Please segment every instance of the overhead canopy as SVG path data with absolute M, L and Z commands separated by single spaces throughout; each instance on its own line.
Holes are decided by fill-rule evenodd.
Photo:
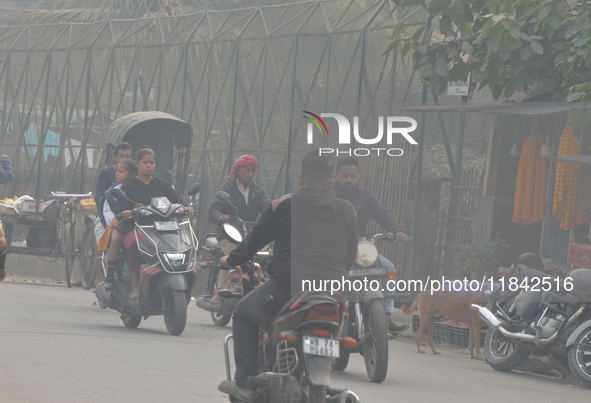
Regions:
M 148 135 L 149 127 L 166 126 L 171 128 L 166 133 L 162 133 L 163 136 L 170 137 L 171 132 L 175 132 L 175 144 L 176 148 L 181 148 L 190 146 L 193 135 L 193 129 L 189 124 L 173 115 L 164 112 L 152 111 L 147 112 L 138 112 L 129 114 L 119 118 L 110 125 L 108 130 L 107 137 L 110 143 L 115 144 L 122 141 L 130 142 L 128 138 L 137 132 L 137 136 L 142 138 L 142 134 Z
M 550 160 L 553 160 L 566 162 L 570 162 L 582 164 L 591 165 L 591 155 L 578 155 L 576 156 L 571 156 L 551 157 Z

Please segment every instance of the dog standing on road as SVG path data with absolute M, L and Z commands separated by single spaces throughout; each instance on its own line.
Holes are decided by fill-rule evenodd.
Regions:
M 476 304 L 482 306 L 486 306 L 487 301 L 482 294 L 460 294 L 449 291 L 436 291 L 432 293 L 430 289 L 418 294 L 413 303 L 408 309 L 404 306 L 400 307 L 403 314 L 407 316 L 412 315 L 415 310 L 418 310 L 420 325 L 416 334 L 415 339 L 418 353 L 424 353 L 420 346 L 420 338 L 426 327 L 428 334 L 428 342 L 434 355 L 440 353 L 434 348 L 433 335 L 436 316 L 447 316 L 453 319 L 470 325 L 470 331 L 469 346 L 471 358 L 483 359 L 480 352 L 480 339 L 481 329 L 484 324 L 477 311 L 471 310 L 471 304 Z M 474 345 L 476 348 L 476 357 L 474 354 Z

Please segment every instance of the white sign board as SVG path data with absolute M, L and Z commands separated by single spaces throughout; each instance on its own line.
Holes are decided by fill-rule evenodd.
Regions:
M 469 91 L 469 86 L 471 75 L 471 73 L 469 73 L 467 81 L 463 81 L 459 80 L 454 82 L 448 82 L 448 84 L 447 95 L 466 96 L 468 95 Z
M 469 92 L 469 87 L 471 74 L 470 72 L 466 81 L 461 81 L 459 80 L 455 82 L 448 82 L 448 86 L 447 95 L 458 96 L 467 96 Z M 461 38 L 462 34 L 456 25 L 452 23 L 452 27 L 455 33 L 456 38 L 454 39 L 456 40 Z M 466 64 L 470 59 L 470 55 L 469 55 L 461 51 L 460 56 Z M 474 26 L 470 23 L 466 24 L 471 28 Z M 455 62 L 449 66 L 450 70 Z

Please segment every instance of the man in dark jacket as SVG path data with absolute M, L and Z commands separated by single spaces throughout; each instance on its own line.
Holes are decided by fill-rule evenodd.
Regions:
M 345 199 L 352 203 L 356 210 L 357 215 L 358 229 L 360 237 L 367 237 L 367 226 L 370 216 L 386 231 L 395 234 L 398 241 L 402 242 L 406 242 L 408 238 L 402 227 L 394 217 L 392 213 L 382 206 L 380 202 L 366 189 L 359 186 L 360 178 L 359 163 L 357 159 L 353 157 L 347 157 L 337 161 L 337 172 L 336 183 L 333 189 L 339 198 Z M 391 334 L 395 335 L 407 329 L 408 325 L 393 321 L 390 317 L 394 310 L 394 299 L 386 299 L 385 307 L 389 323 L 389 330 Z M 380 255 L 379 257 L 381 265 L 389 271 L 394 269 L 394 265 L 387 259 Z
M 0 184 L 6 184 L 14 179 L 14 174 L 13 169 L 8 156 L 6 155 L 0 155 L 0 162 L 2 166 L 3 171 L 0 171 Z M 0 229 L 0 281 L 4 280 L 6 276 L 6 270 L 5 266 L 6 256 L 6 240 L 4 234 L 3 229 Z
M 236 366 L 235 381 L 222 381 L 217 390 L 233 395 L 241 401 L 248 402 L 253 400 L 254 391 L 247 386 L 248 376 L 257 376 L 259 371 L 258 354 L 258 336 L 259 326 L 268 324 L 273 316 L 290 300 L 293 294 L 302 291 L 303 285 L 302 280 L 340 280 L 348 277 L 348 271 L 357 255 L 357 225 L 353 205 L 339 198 L 331 191 L 333 166 L 328 156 L 318 156 L 318 151 L 312 151 L 305 156 L 302 162 L 302 175 L 300 179 L 300 190 L 292 196 L 287 196 L 275 201 L 265 210 L 249 235 L 227 256 L 220 260 L 227 269 L 246 262 L 267 244 L 275 240 L 274 260 L 269 269 L 271 279 L 247 294 L 237 305 L 233 320 L 234 350 Z
M 263 189 L 256 185 L 253 181 L 258 165 L 258 161 L 253 155 L 244 155 L 237 159 L 229 176 L 230 180 L 223 184 L 218 191 L 222 191 L 229 194 L 233 205 L 238 209 L 237 217 L 244 221 L 255 222 L 260 214 L 269 205 L 270 201 Z M 230 220 L 230 213 L 225 205 L 218 201 L 214 200 L 209 209 L 209 220 L 218 227 L 218 240 L 226 257 L 236 246 L 223 238 L 222 225 Z M 224 270 L 220 272 L 217 290 L 226 289 L 230 286 L 229 272 Z M 221 306 L 221 298 L 216 294 L 210 301 L 211 306 Z

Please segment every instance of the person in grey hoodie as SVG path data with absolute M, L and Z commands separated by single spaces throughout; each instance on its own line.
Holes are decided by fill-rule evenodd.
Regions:
M 14 173 L 8 155 L 0 155 L 0 162 L 2 166 L 2 170 L 0 172 L 0 184 L 6 184 L 14 179 Z M 0 229 L 0 281 L 4 280 L 7 274 L 5 266 L 6 256 L 6 240 L 4 234 L 3 229 Z
M 357 222 L 354 209 L 350 202 L 338 198 L 331 189 L 333 165 L 328 155 L 319 156 L 318 150 L 307 153 L 302 162 L 302 173 L 300 179 L 300 190 L 292 196 L 287 196 L 275 201 L 264 211 L 251 232 L 228 256 L 221 259 L 221 263 L 228 269 L 247 262 L 268 243 L 275 241 L 274 260 L 269 269 L 271 279 L 254 289 L 237 304 L 233 320 L 234 350 L 236 372 L 234 381 L 222 381 L 217 389 L 231 395 L 247 403 L 253 400 L 254 391 L 247 386 L 248 376 L 256 377 L 259 371 L 258 352 L 258 336 L 259 326 L 268 324 L 273 316 L 295 295 L 303 290 L 302 280 L 341 280 L 348 277 L 348 272 L 357 255 Z

